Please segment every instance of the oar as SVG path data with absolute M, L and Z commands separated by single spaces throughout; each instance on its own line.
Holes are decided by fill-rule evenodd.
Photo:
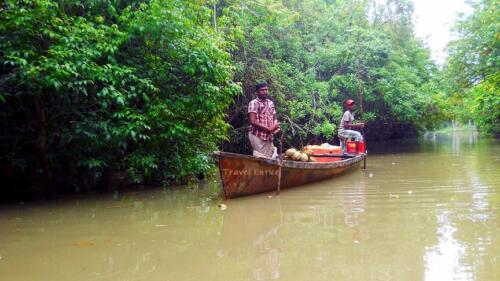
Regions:
M 316 157 L 326 157 L 339 158 L 343 158 L 347 159 L 355 157 L 351 155 L 337 154 L 312 154 L 309 156 Z

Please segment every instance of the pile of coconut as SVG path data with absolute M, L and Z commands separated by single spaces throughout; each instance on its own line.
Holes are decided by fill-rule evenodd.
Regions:
M 311 156 L 313 153 L 313 151 L 308 149 L 304 149 L 303 151 L 300 151 L 294 148 L 289 148 L 291 149 L 286 150 L 284 159 L 289 160 L 307 162 L 316 162 L 315 158 Z

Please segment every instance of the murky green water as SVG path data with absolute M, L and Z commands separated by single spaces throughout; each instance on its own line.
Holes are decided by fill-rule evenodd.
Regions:
M 209 182 L 202 189 L 139 191 L 107 196 L 40 203 L 22 203 L 0 207 L 0 280 L 293 280 L 500 280 L 500 145 L 498 141 L 478 140 L 475 135 L 429 137 L 418 143 L 371 145 L 367 170 L 358 170 L 331 180 L 282 192 L 279 196 L 265 194 L 223 202 L 215 196 Z M 228 206 L 224 211 L 219 208 L 221 202 Z

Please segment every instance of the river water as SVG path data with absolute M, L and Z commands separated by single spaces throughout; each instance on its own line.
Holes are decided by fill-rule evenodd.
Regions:
M 101 196 L 88 196 L 47 202 L 19 203 L 0 207 L 0 279 L 4 281 L 19 280 L 314 280 L 500 280 L 500 142 L 493 140 L 483 140 L 473 134 L 431 135 L 417 141 L 401 143 L 368 144 L 369 154 L 366 170 L 359 169 L 331 180 L 283 191 L 277 196 L 272 193 L 224 201 L 217 195 L 218 182 L 210 181 L 196 186 L 170 189 L 140 190 Z

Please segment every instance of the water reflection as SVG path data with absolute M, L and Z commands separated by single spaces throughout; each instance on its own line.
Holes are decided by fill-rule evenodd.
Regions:
M 428 248 L 424 256 L 426 272 L 425 273 L 425 280 L 428 281 L 465 280 L 473 280 L 470 269 L 461 262 L 463 256 L 466 252 L 465 246 L 454 237 L 454 235 L 457 230 L 450 221 L 449 214 L 444 213 L 437 217 L 437 222 L 439 226 L 437 230 L 438 240 L 437 245 Z
M 360 228 L 359 226 L 363 212 L 365 211 L 366 203 L 366 191 L 365 180 L 363 177 L 358 184 L 355 184 L 342 192 L 342 200 L 341 200 L 344 217 L 344 222 L 351 230 L 351 238 L 354 243 L 359 243 L 361 238 Z
M 425 262 L 425 280 L 493 280 L 485 276 L 491 276 L 492 272 L 487 270 L 489 264 L 495 261 L 483 259 L 489 251 L 500 253 L 499 247 L 492 244 L 494 234 L 484 225 L 490 225 L 498 215 L 498 206 L 492 206 L 490 202 L 494 194 L 498 192 L 500 185 L 500 178 L 492 179 L 492 185 L 484 184 L 483 180 L 491 179 L 492 173 L 498 165 L 493 158 L 497 156 L 493 153 L 478 157 L 482 150 L 495 152 L 498 146 L 488 147 L 491 143 L 479 142 L 477 131 L 470 134 L 454 133 L 449 135 L 427 138 L 427 141 L 446 149 L 446 143 L 451 143 L 451 151 L 455 156 L 444 161 L 450 169 L 442 168 L 443 178 L 452 183 L 450 190 L 442 188 L 438 189 L 440 193 L 449 195 L 450 200 L 440 203 L 436 211 L 436 233 L 438 240 L 435 245 L 427 246 L 424 258 Z
M 282 221 L 282 216 L 280 198 L 276 197 L 271 198 L 265 197 L 260 197 L 259 200 L 252 198 L 239 199 L 229 203 L 228 209 L 223 212 L 223 219 L 222 230 L 216 255 L 229 265 L 233 261 L 242 262 L 247 262 L 249 274 L 255 280 L 272 280 L 280 278 L 280 267 L 281 251 L 280 240 L 278 236 L 279 231 Z M 246 204 L 241 204 L 243 200 Z
M 477 131 L 473 130 L 474 131 L 463 133 L 465 132 L 458 131 L 452 132 L 448 134 L 445 134 L 433 132 L 428 132 L 424 134 L 424 138 L 425 142 L 436 145 L 445 143 L 447 144 L 451 142 L 451 151 L 454 153 L 459 153 L 461 149 L 461 145 L 473 145 L 477 143 L 479 134 Z

